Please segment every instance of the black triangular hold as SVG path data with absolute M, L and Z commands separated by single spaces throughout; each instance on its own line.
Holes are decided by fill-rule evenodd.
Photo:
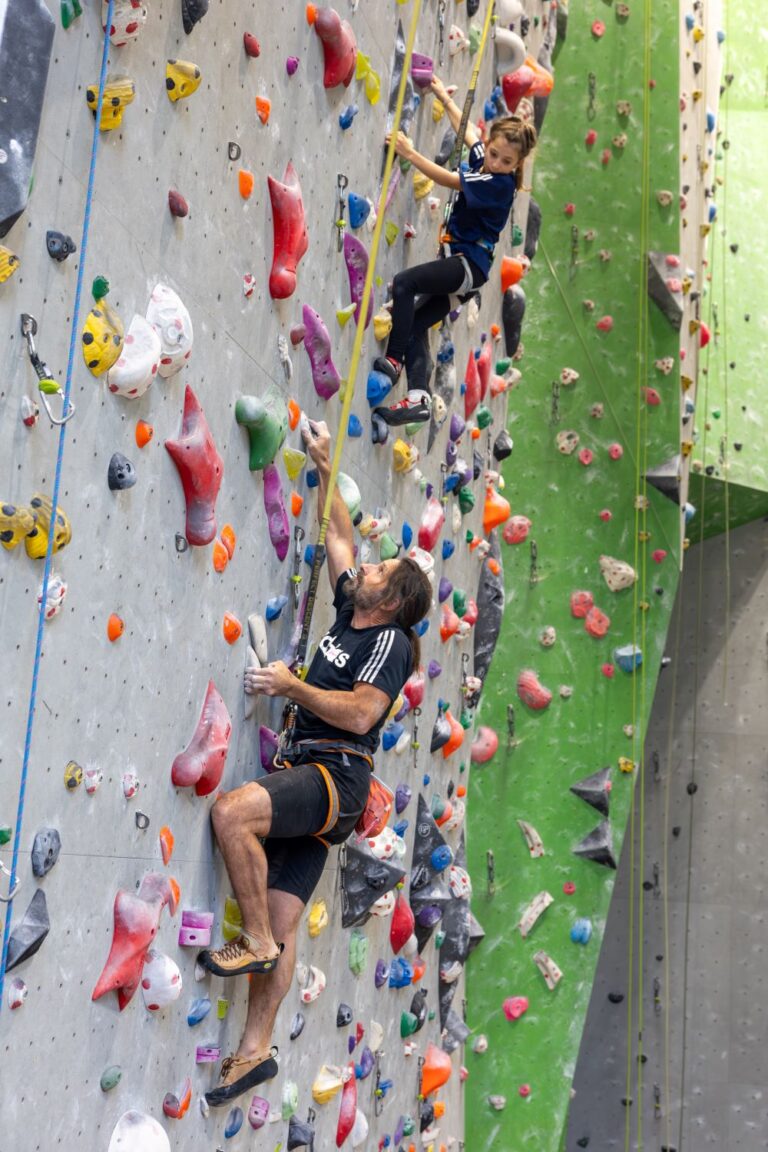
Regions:
M 364 845 L 356 846 L 349 842 L 344 849 L 343 861 L 340 865 L 342 888 L 342 927 L 349 927 L 366 919 L 370 907 L 376 900 L 396 886 L 405 877 L 405 871 L 397 865 L 389 861 L 378 860 Z
M 674 329 L 679 330 L 682 322 L 683 306 L 683 299 L 682 290 L 672 291 L 666 282 L 671 279 L 670 270 L 666 262 L 668 256 L 664 253 L 650 251 L 648 255 L 647 278 L 647 290 L 649 296 L 665 316 Z
M 475 917 L 470 911 L 469 916 L 469 954 L 481 943 L 485 936 L 485 931 Z
M 449 1053 L 453 1052 L 457 1047 L 465 1042 L 471 1031 L 462 1017 L 451 1007 L 447 1013 L 442 1033 L 442 1049 Z
M 502 324 L 505 341 L 505 348 L 507 357 L 513 357 L 517 351 L 520 343 L 522 328 L 526 307 L 526 294 L 519 283 L 509 288 L 504 294 L 502 306 Z
M 307 1148 L 311 1152 L 314 1148 L 314 1142 L 315 1130 L 313 1125 L 309 1120 L 305 1122 L 298 1119 L 295 1114 L 290 1117 L 287 1141 L 287 1148 L 289 1152 L 299 1148 Z
M 702 67 L 702 63 L 698 61 L 694 61 L 692 64 L 693 71 L 696 76 L 700 73 Z
M 441 870 L 436 870 L 432 865 L 432 856 L 436 849 L 446 847 L 446 842 L 436 823 L 424 796 L 420 793 L 418 799 L 417 815 L 412 860 L 410 887 L 412 903 L 414 898 L 419 899 L 419 890 L 426 887 Z
M 35 892 L 22 919 L 11 933 L 8 944 L 6 971 L 10 972 L 14 967 L 34 955 L 42 944 L 50 929 L 46 898 L 43 889 L 39 888 Z
M 574 854 L 585 859 L 589 859 L 598 864 L 615 870 L 617 866 L 613 853 L 612 830 L 609 821 L 605 820 L 594 829 L 572 850 Z
M 609 816 L 610 786 L 610 767 L 607 766 L 572 785 L 570 791 L 605 816 Z
M 645 475 L 646 481 L 674 503 L 680 504 L 681 457 L 679 454 L 670 458 L 657 467 L 648 470 Z
M 505 601 L 504 578 L 498 534 L 494 529 L 490 536 L 490 550 L 483 563 L 477 592 L 478 620 L 474 628 L 474 675 L 484 682 L 494 653 L 501 627 Z M 493 571 L 488 561 L 494 561 L 498 571 Z

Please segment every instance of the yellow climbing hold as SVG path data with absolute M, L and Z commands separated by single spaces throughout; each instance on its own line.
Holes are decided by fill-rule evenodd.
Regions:
M 0 244 L 0 283 L 4 283 L 7 280 L 18 270 L 20 263 L 18 256 L 9 249 Z
M 418 449 L 414 446 L 399 438 L 393 443 L 393 465 L 395 472 L 401 473 L 405 473 L 411 470 L 415 465 L 419 457 Z
M 222 933 L 224 940 L 228 942 L 234 939 L 240 935 L 242 931 L 242 914 L 237 900 L 232 896 L 227 896 L 225 900 L 224 915 L 222 925 Z
M 323 1065 L 320 1070 L 312 1086 L 312 1096 L 316 1103 L 321 1104 L 329 1102 L 341 1089 L 343 1084 L 341 1070 L 334 1066 Z
M 284 447 L 283 452 L 283 458 L 286 470 L 289 480 L 294 481 L 298 476 L 304 467 L 306 460 L 306 454 L 302 451 L 289 447 Z
M 417 201 L 423 199 L 430 194 L 434 186 L 434 181 L 414 168 L 413 175 L 413 186 L 414 196 Z
M 13 550 L 29 533 L 35 527 L 35 516 L 28 506 L 18 506 L 8 503 L 0 504 L 0 542 L 6 550 Z
M 123 348 L 124 336 L 124 329 L 119 315 L 102 299 L 91 311 L 86 318 L 82 336 L 83 357 L 86 365 L 95 377 L 99 377 L 109 370 L 119 357 Z
M 374 334 L 376 341 L 382 341 L 386 339 L 391 331 L 393 322 L 391 313 L 387 309 L 382 309 L 374 315 L 373 320 Z
M 342 328 L 346 326 L 347 322 L 351 319 L 355 312 L 357 307 L 356 303 L 352 303 L 344 308 L 336 311 L 336 317 L 339 324 Z
M 132 102 L 135 96 L 135 84 L 129 77 L 121 76 L 107 79 L 104 90 L 101 116 L 99 127 L 101 131 L 113 130 L 121 125 L 124 108 Z M 95 116 L 98 105 L 98 84 L 88 86 L 86 93 L 87 104 Z
M 371 68 L 365 79 L 365 90 L 368 101 L 373 106 L 377 105 L 379 101 L 381 92 L 381 82 L 378 73 Z
M 445 111 L 445 107 L 443 103 L 437 99 L 434 99 L 432 107 L 432 118 L 435 123 L 439 123 L 443 116 Z
M 326 928 L 329 922 L 329 917 L 326 903 L 324 899 L 320 898 L 313 903 L 308 920 L 308 930 L 310 937 L 315 938 Z
M 192 95 L 200 85 L 202 77 L 199 67 L 193 63 L 185 61 L 169 59 L 166 66 L 166 88 L 169 99 L 174 102 Z
M 694 42 L 698 43 L 704 38 L 705 34 L 704 29 L 699 26 L 695 26 L 692 33 Z
M 393 221 L 387 221 L 385 224 L 385 238 L 388 246 L 392 246 L 399 235 L 399 228 Z
M 681 387 L 684 392 L 688 390 L 692 387 L 693 383 L 692 378 L 686 375 L 681 375 Z
M 365 79 L 371 70 L 371 66 L 370 57 L 358 50 L 356 59 L 355 78 L 358 81 Z
M 52 520 L 54 537 L 52 550 L 54 554 L 71 541 L 71 525 L 61 506 L 57 506 L 55 518 L 52 517 L 53 508 L 50 498 L 41 494 L 34 494 L 30 502 L 30 508 L 35 518 L 35 523 L 25 540 L 26 551 L 30 558 L 39 559 L 45 556 L 47 549 Z
M 82 783 L 83 777 L 83 768 L 75 761 L 71 761 L 66 764 L 64 775 L 64 783 L 67 790 L 73 791 Z
M 627 774 L 633 772 L 636 766 L 634 761 L 627 757 L 621 756 L 618 760 L 618 766 L 620 771 Z

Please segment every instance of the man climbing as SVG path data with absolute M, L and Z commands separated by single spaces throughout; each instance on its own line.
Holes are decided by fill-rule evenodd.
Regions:
M 337 616 L 319 644 L 305 681 L 300 681 L 280 660 L 245 673 L 245 691 L 286 698 L 298 705 L 291 744 L 284 756 L 285 769 L 218 796 L 212 812 L 213 826 L 242 915 L 243 933 L 220 949 L 202 951 L 198 961 L 212 973 L 226 977 L 252 973 L 245 1029 L 237 1052 L 223 1061 L 219 1086 L 205 1095 L 210 1106 L 223 1105 L 277 1073 L 277 1050 L 271 1043 L 277 1011 L 288 990 L 294 973 L 296 932 L 305 907 L 320 878 L 330 846 L 345 841 L 354 828 L 368 797 L 373 759 L 384 719 L 419 658 L 419 640 L 412 627 L 428 614 L 431 601 L 430 581 L 416 563 L 408 558 L 354 566 L 353 526 L 339 490 L 335 488 L 326 538 L 327 563 Z M 321 520 L 330 478 L 330 435 L 324 422 L 308 422 L 301 427 L 305 443 L 318 472 L 318 515 Z

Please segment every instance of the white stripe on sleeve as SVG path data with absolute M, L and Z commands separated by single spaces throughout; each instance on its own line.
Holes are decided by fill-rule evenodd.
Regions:
M 372 683 L 378 676 L 388 657 L 394 642 L 395 633 L 394 629 L 390 629 L 381 633 L 376 642 L 373 653 L 357 677 L 357 680 Z

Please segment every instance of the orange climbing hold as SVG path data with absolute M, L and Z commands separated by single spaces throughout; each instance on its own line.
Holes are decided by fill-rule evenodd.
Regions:
M 293 431 L 298 426 L 301 415 L 301 409 L 299 405 L 295 400 L 289 399 L 287 404 L 288 412 L 288 418 L 289 428 Z
M 213 552 L 213 567 L 216 572 L 220 573 L 224 571 L 229 561 L 229 552 L 221 540 L 217 539 L 214 543 Z
M 167 866 L 173 854 L 175 840 L 172 832 L 169 826 L 165 825 L 159 830 L 159 839 L 163 863 Z
M 269 119 L 271 108 L 271 102 L 269 99 L 262 97 L 256 97 L 255 102 L 257 114 L 259 119 L 263 125 L 266 125 Z
M 236 545 L 236 535 L 232 526 L 228 523 L 223 526 L 221 533 L 221 540 L 228 554 L 229 560 L 233 557 Z
M 238 182 L 240 195 L 244 199 L 249 199 L 254 189 L 254 178 L 253 173 L 247 170 L 241 169 L 238 175 Z
M 139 448 L 145 447 L 152 439 L 154 432 L 153 426 L 142 419 L 138 419 L 135 431 L 135 437 L 136 443 Z
M 449 739 L 442 747 L 442 753 L 445 760 L 454 753 L 462 744 L 464 739 L 465 731 L 460 722 L 451 714 L 450 709 L 446 709 L 445 718 L 448 722 L 450 726 L 451 732 Z
M 107 634 L 110 642 L 114 642 L 123 635 L 125 628 L 124 622 L 118 614 L 112 613 L 109 617 L 107 625 Z
M 518 283 L 522 278 L 525 272 L 525 264 L 520 258 L 511 256 L 506 256 L 502 258 L 501 267 L 501 290 L 503 294 L 511 287 Z
M 483 530 L 486 537 L 494 529 L 509 519 L 511 512 L 511 508 L 509 502 L 497 492 L 493 486 L 489 484 L 486 493 L 483 516 Z
M 297 492 L 293 491 L 291 494 L 291 513 L 295 519 L 299 517 L 302 511 L 304 501 L 302 496 Z
M 414 984 L 421 980 L 426 971 L 426 963 L 419 954 L 414 959 L 412 965 L 412 976 L 411 983 Z
M 424 1098 L 436 1091 L 446 1083 L 450 1077 L 452 1068 L 450 1055 L 430 1042 L 426 1051 L 422 1068 L 420 1095 Z
M 441 622 L 440 627 L 440 633 L 441 641 L 444 643 L 457 632 L 460 623 L 459 617 L 447 604 L 443 605 Z
M 223 634 L 226 641 L 230 645 L 235 643 L 242 635 L 242 626 L 240 622 L 234 614 L 230 612 L 226 612 L 224 616 L 222 627 Z
M 307 24 L 311 26 L 315 24 L 318 12 L 317 6 L 311 3 L 308 3 L 305 9 L 305 13 Z

